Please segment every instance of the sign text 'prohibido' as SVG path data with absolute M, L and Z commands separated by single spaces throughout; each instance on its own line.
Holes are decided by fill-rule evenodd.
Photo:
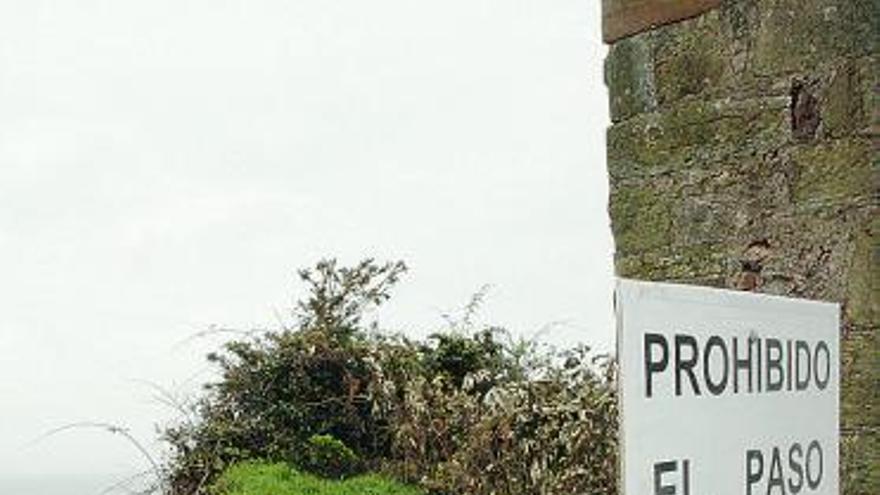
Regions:
M 839 495 L 838 467 L 839 415 L 839 310 L 838 305 L 714 289 L 620 280 L 616 295 L 621 396 L 622 478 L 624 495 Z

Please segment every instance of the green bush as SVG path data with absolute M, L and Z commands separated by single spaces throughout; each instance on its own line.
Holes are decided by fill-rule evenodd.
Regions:
M 214 479 L 228 466 L 239 461 L 258 458 L 284 462 L 293 452 L 304 452 L 312 435 L 331 434 L 365 459 L 380 459 L 390 451 L 389 426 L 376 407 L 370 390 L 379 365 L 375 355 L 380 352 L 398 356 L 401 366 L 405 366 L 407 347 L 390 340 L 386 343 L 367 338 L 360 321 L 363 313 L 388 298 L 388 291 L 405 269 L 402 263 L 377 264 L 369 259 L 353 267 L 338 267 L 334 260 L 319 262 L 314 269 L 300 271 L 299 276 L 309 289 L 308 296 L 296 306 L 297 327 L 276 332 L 268 332 L 228 343 L 222 351 L 209 355 L 209 360 L 220 368 L 220 380 L 207 386 L 206 392 L 194 409 L 194 418 L 166 429 L 163 434 L 172 451 L 168 481 L 174 494 L 199 494 L 206 482 Z
M 497 342 L 494 335 L 500 329 L 486 329 L 471 335 L 459 333 L 436 333 L 429 336 L 434 345 L 425 350 L 425 363 L 429 373 L 446 377 L 454 387 L 461 388 L 469 375 L 483 371 L 487 371 L 497 374 L 503 371 L 505 365 L 502 345 Z
M 299 272 L 310 293 L 298 306 L 296 327 L 233 341 L 208 358 L 221 369 L 220 380 L 209 386 L 189 419 L 164 431 L 172 452 L 168 472 L 172 495 L 199 495 L 231 465 L 254 459 L 294 463 L 305 469 L 332 478 L 346 477 L 362 469 L 385 472 L 430 490 L 434 495 L 568 495 L 573 493 L 616 494 L 617 423 L 614 369 L 611 363 L 592 360 L 585 348 L 560 353 L 544 350 L 531 341 L 513 342 L 503 329 L 473 326 L 470 318 L 483 294 L 478 294 L 468 306 L 465 318 L 421 343 L 379 333 L 361 322 L 362 314 L 387 299 L 389 291 L 405 268 L 402 263 L 376 264 L 370 259 L 351 268 L 338 267 L 334 261 L 322 261 L 315 269 Z
M 362 471 L 362 462 L 358 455 L 342 442 L 329 435 L 314 435 L 308 441 L 303 455 L 298 457 L 298 465 L 307 472 L 329 479 L 345 479 Z
M 467 387 L 453 391 L 426 380 L 415 380 L 409 384 L 406 401 L 395 420 L 395 474 L 402 479 L 419 482 L 433 493 L 485 495 L 520 495 L 524 494 L 563 495 L 586 493 L 598 495 L 617 494 L 617 408 L 613 363 L 607 360 L 591 359 L 585 347 L 561 353 L 553 353 L 546 359 L 534 359 L 535 365 L 522 371 L 531 378 L 498 383 L 482 396 L 471 393 Z

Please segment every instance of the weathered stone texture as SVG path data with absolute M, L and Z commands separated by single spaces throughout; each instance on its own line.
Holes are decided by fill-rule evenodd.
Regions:
M 603 22 L 603 36 L 606 42 L 612 42 L 622 37 L 633 34 L 651 27 L 668 23 L 694 16 L 718 5 L 723 0 L 602 0 L 604 17 Z
M 616 271 L 621 276 L 733 288 L 840 302 L 845 310 L 842 334 L 844 374 L 842 395 L 844 471 L 842 477 L 847 495 L 880 494 L 880 348 L 877 341 L 880 324 L 880 247 L 877 242 L 880 127 L 878 123 L 880 4 L 877 0 L 729 0 L 701 16 L 627 37 L 612 44 L 605 68 L 613 125 L 608 131 L 608 165 L 611 187 L 609 207 L 616 244 Z

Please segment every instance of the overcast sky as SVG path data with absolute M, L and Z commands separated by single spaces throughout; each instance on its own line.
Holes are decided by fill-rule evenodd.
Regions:
M 419 335 L 442 326 L 441 314 L 462 306 L 484 283 L 493 285 L 482 318 L 528 336 L 550 322 L 563 322 L 544 338 L 559 344 L 586 342 L 607 349 L 612 341 L 611 290 L 611 242 L 607 219 L 604 132 L 607 121 L 598 2 L 587 0 L 104 0 L 37 1 L 0 0 L 0 443 L 0 474 L 125 472 L 145 466 L 135 451 L 121 440 L 99 432 L 72 431 L 29 445 L 44 431 L 71 422 L 90 420 L 122 423 L 158 452 L 153 426 L 172 417 L 139 379 L 186 392 L 208 377 L 202 354 L 216 342 L 180 343 L 211 324 L 246 328 L 274 324 L 299 292 L 293 272 L 327 255 L 349 262 L 368 256 L 405 260 L 412 269 L 379 317 L 384 327 Z

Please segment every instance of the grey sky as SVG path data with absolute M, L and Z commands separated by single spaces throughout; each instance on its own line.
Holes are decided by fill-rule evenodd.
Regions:
M 0 0 L 0 402 L 0 474 L 127 471 L 143 465 L 129 445 L 102 433 L 71 432 L 22 448 L 45 430 L 76 420 L 121 421 L 154 447 L 153 424 L 171 417 L 136 380 L 150 380 L 176 390 L 190 390 L 206 376 L 202 353 L 213 343 L 177 344 L 210 323 L 244 327 L 274 324 L 276 311 L 284 313 L 297 293 L 293 271 L 329 254 L 351 262 L 368 255 L 406 260 L 413 268 L 379 318 L 385 327 L 413 332 L 439 328 L 441 312 L 459 307 L 484 283 L 494 286 L 482 315 L 527 336 L 552 321 L 567 322 L 546 336 L 556 343 L 589 342 L 607 349 L 612 341 L 611 292 L 611 241 L 607 226 L 604 139 L 607 116 L 597 2 L 573 0 L 271 0 L 30 1 Z

